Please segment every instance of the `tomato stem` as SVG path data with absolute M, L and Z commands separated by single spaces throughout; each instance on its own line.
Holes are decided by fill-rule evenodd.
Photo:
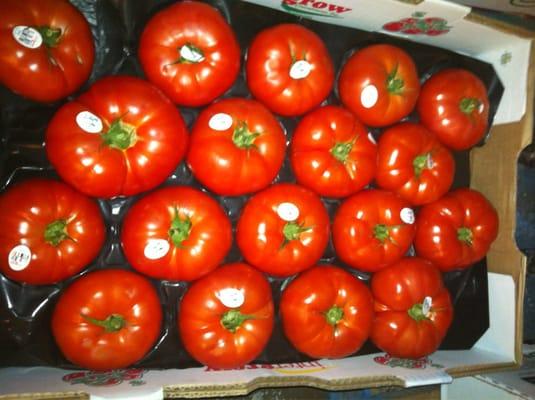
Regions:
M 420 321 L 429 319 L 427 315 L 424 314 L 423 309 L 423 304 L 421 303 L 416 303 L 407 311 L 410 317 L 414 319 L 416 321 Z
M 48 224 L 45 229 L 44 235 L 45 241 L 55 247 L 59 245 L 62 241 L 66 239 L 71 239 L 66 230 L 68 221 L 63 219 L 59 219 Z
M 198 47 L 191 43 L 187 43 L 178 49 L 180 56 L 178 63 L 189 64 L 195 64 L 201 62 L 205 59 L 203 51 Z
M 398 64 L 396 64 L 393 69 L 388 75 L 386 81 L 387 90 L 391 93 L 394 94 L 401 94 L 403 91 L 404 83 L 403 79 L 397 77 L 398 68 Z
M 380 241 L 382 243 L 384 243 L 390 236 L 390 229 L 387 225 L 383 224 L 378 224 L 374 226 L 374 237 Z
M 473 111 L 479 107 L 481 103 L 477 98 L 462 98 L 459 104 L 459 108 L 464 114 L 469 115 L 473 113 Z
M 433 161 L 430 153 L 425 153 L 414 158 L 413 163 L 414 173 L 417 179 L 418 178 L 419 178 L 422 173 L 424 169 L 428 168 L 430 169 L 433 163 Z
M 299 224 L 295 222 L 288 222 L 284 225 L 283 230 L 284 240 L 281 247 L 284 247 L 288 243 L 293 240 L 299 239 L 300 234 L 307 231 L 311 230 L 311 228 L 303 226 L 303 224 Z
M 337 324 L 343 317 L 344 316 L 343 309 L 335 305 L 334 305 L 325 313 L 325 317 L 327 321 L 330 325 L 336 326 Z
M 178 209 L 175 207 L 174 217 L 171 222 L 171 226 L 168 232 L 168 234 L 173 243 L 177 247 L 182 247 L 182 243 L 189 237 L 191 231 L 192 225 L 191 219 L 187 215 L 185 218 L 181 218 L 179 214 Z
M 99 320 L 83 314 L 81 315 L 85 320 L 94 325 L 104 328 L 106 333 L 111 333 L 116 332 L 120 330 L 126 326 L 126 321 L 122 315 L 116 314 L 110 314 L 107 318 L 103 320 Z
M 242 314 L 239 310 L 231 309 L 224 313 L 220 320 L 223 327 L 233 333 L 235 333 L 238 328 L 247 320 L 251 319 L 255 319 L 255 316 Z
M 121 150 L 125 150 L 133 146 L 137 142 L 137 137 L 135 127 L 129 124 L 122 122 L 120 118 L 114 120 L 111 125 L 107 132 L 103 133 L 101 136 L 105 144 L 113 148 Z
M 60 28 L 54 28 L 47 26 L 41 26 L 34 28 L 41 34 L 44 44 L 49 48 L 56 47 L 58 44 L 62 35 L 62 32 Z
M 457 239 L 465 244 L 469 246 L 472 246 L 473 242 L 473 233 L 471 229 L 466 227 L 462 227 L 457 230 Z
M 356 138 L 355 138 L 349 142 L 343 142 L 337 143 L 332 147 L 331 152 L 334 158 L 341 162 L 345 164 L 350 153 L 356 140 Z
M 255 147 L 254 142 L 257 137 L 260 136 L 260 132 L 253 132 L 249 131 L 248 127 L 246 122 L 242 121 L 238 122 L 232 136 L 233 143 L 239 148 L 244 149 L 249 149 Z

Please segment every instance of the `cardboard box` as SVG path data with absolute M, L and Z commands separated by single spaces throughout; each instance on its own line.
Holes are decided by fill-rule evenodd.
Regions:
M 24 397 L 55 398 L 91 397 L 96 398 L 123 398 L 200 397 L 242 395 L 262 387 L 307 386 L 330 390 L 343 390 L 392 386 L 409 387 L 450 383 L 454 378 L 518 367 L 522 360 L 522 311 L 526 261 L 515 245 L 516 160 L 519 153 L 529 142 L 533 125 L 532 117 L 535 76 L 535 58 L 532 51 L 532 40 L 525 32 L 475 15 L 466 7 L 438 0 L 400 2 L 393 0 L 336 0 L 326 1 L 304 0 L 247 0 L 327 23 L 344 25 L 372 31 L 381 31 L 384 24 L 413 14 L 440 17 L 447 21 L 447 33 L 438 36 L 406 35 L 406 39 L 446 48 L 492 63 L 506 89 L 497 113 L 489 142 L 470 154 L 471 186 L 485 194 L 498 210 L 501 224 L 499 235 L 488 256 L 490 328 L 472 349 L 460 351 L 439 351 L 418 362 L 404 362 L 377 354 L 341 359 L 288 364 L 253 364 L 238 370 L 216 371 L 205 368 L 174 370 L 128 370 L 97 374 L 40 367 L 26 368 L 7 368 L 0 371 L 0 398 Z

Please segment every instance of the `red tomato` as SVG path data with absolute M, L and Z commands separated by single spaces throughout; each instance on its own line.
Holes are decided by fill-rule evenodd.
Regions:
M 1 0 L 0 5 L 1 22 L 0 27 L 0 83 L 17 93 L 30 99 L 42 102 L 49 102 L 61 99 L 77 90 L 88 78 L 92 70 L 94 59 L 93 37 L 88 24 L 83 15 L 66 0 Z
M 297 273 L 312 266 L 321 258 L 329 240 L 329 217 L 325 208 L 319 197 L 304 187 L 287 183 L 281 183 L 270 187 L 252 197 L 246 204 L 243 209 L 237 225 L 236 238 L 239 249 L 246 260 L 254 266 L 269 274 L 277 276 L 289 276 Z
M 297 182 L 311 189 L 321 196 L 336 197 L 345 197 L 364 188 L 374 177 L 376 166 L 376 145 L 370 140 L 366 128 L 348 111 L 340 107 L 332 106 L 327 106 L 317 109 L 305 116 L 299 123 L 293 134 L 290 153 L 290 159 Z
M 191 142 L 187 158 L 187 162 L 194 175 L 205 187 L 218 194 L 235 196 L 254 192 L 266 187 L 274 180 L 284 160 L 286 144 L 286 137 L 280 123 L 263 105 L 253 100 L 236 98 L 222 100 L 211 105 L 201 112 L 192 130 Z
M 415 359 L 426 356 L 436 351 L 446 334 L 453 318 L 453 308 L 447 288 L 444 286 L 440 272 L 431 262 L 417 257 L 407 257 L 373 275 L 371 283 L 371 287 L 375 302 L 375 317 L 371 333 L 371 339 L 377 347 L 395 357 Z
M 141 36 L 139 48 L 139 58 L 143 69 L 148 79 L 179 105 L 196 107 L 210 103 L 231 87 L 239 72 L 240 66 L 240 47 L 231 28 L 220 13 L 214 8 L 198 1 L 182 1 L 175 3 L 159 12 L 149 20 Z
M 188 290 L 182 299 L 178 314 L 178 327 L 184 345 L 189 354 L 199 362 L 210 367 L 228 369 L 243 366 L 258 357 L 270 338 L 274 322 L 274 307 L 269 283 L 262 273 L 243 263 L 234 263 L 222 266 L 194 283 Z
M 162 308 L 156 291 L 149 281 L 134 273 L 125 270 L 107 269 L 90 273 L 78 279 L 63 292 L 54 310 L 52 318 L 52 330 L 55 340 L 64 356 L 73 364 L 92 370 L 104 370 L 128 367 L 143 358 L 152 347 L 160 335 L 162 320 Z
M 378 186 L 395 192 L 414 205 L 425 204 L 436 200 L 445 194 L 450 188 L 454 178 L 455 164 L 453 157 L 447 148 L 441 145 L 439 141 L 421 125 L 410 123 L 401 123 L 386 130 L 380 137 L 378 144 L 378 148 L 376 182 Z
M 417 254 L 432 261 L 435 265 L 443 271 L 467 268 L 483 258 L 489 250 L 490 246 L 497 236 L 499 223 L 497 212 L 489 201 L 480 193 L 472 189 L 462 188 L 449 193 L 440 199 L 423 207 L 419 213 L 415 239 L 414 243 Z
M 302 273 L 286 287 L 281 298 L 280 311 L 285 335 L 297 350 L 313 358 L 341 358 L 357 352 L 369 336 L 373 319 L 373 299 L 367 286 L 349 273 L 338 267 L 328 265 L 314 267 Z
M 455 150 L 463 150 L 472 147 L 482 139 L 488 129 L 489 103 L 486 87 L 480 79 L 469 71 L 455 68 L 441 71 L 435 74 L 423 84 L 417 107 L 421 123 L 434 133 L 443 144 Z
M 230 248 L 232 241 L 232 231 L 231 224 L 225 212 L 217 202 L 205 193 L 189 187 L 174 186 L 162 188 L 148 195 L 133 205 L 126 215 L 122 228 L 121 241 L 126 258 L 133 268 L 145 274 L 159 279 L 192 281 L 213 270 L 222 262 Z
M 294 24 L 280 24 L 262 31 L 255 37 L 248 50 L 246 65 L 247 84 L 252 94 L 275 113 L 286 116 L 295 116 L 303 114 L 319 105 L 329 94 L 332 88 L 334 79 L 334 68 L 328 50 L 320 38 L 315 33 L 300 25 Z
M 75 187 L 82 192 L 95 197 L 111 197 L 121 195 L 133 195 L 153 188 L 164 181 L 183 158 L 187 143 L 187 129 L 179 112 L 171 102 L 157 89 L 148 83 L 137 78 L 125 76 L 114 76 L 101 79 L 77 99 L 62 106 L 56 113 L 50 122 L 46 132 L 46 149 L 49 160 L 63 180 Z
M 63 183 L 49 179 L 30 179 L 11 187 L 0 196 L 0 224 L 3 228 L 0 237 L 0 271 L 9 278 L 19 282 L 38 285 L 55 283 L 78 273 L 84 268 L 98 255 L 104 242 L 106 230 L 98 205 L 92 200 L 77 192 Z
M 415 234 L 414 213 L 408 202 L 392 192 L 370 189 L 358 193 L 345 200 L 340 206 L 335 215 L 333 222 L 333 242 L 336 252 L 340 259 L 352 267 L 363 271 L 374 272 L 386 267 L 402 258 L 408 250 Z
M 386 126 L 397 122 L 408 115 L 415 107 L 420 89 L 417 69 L 411 57 L 403 50 L 395 46 L 384 44 L 379 44 L 366 47 L 355 52 L 346 62 L 342 68 L 338 82 L 339 97 L 343 104 L 353 112 L 364 124 L 375 127 Z

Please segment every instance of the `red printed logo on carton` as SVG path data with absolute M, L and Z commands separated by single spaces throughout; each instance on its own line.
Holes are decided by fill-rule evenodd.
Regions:
M 291 375 L 300 374 L 307 374 L 321 371 L 329 368 L 321 363 L 320 361 L 310 361 L 306 362 L 300 362 L 276 364 L 251 364 L 236 368 L 230 369 L 231 370 L 271 370 L 283 374 Z M 206 366 L 204 372 L 214 372 L 227 371 L 229 370 L 207 367 Z
M 444 368 L 442 365 L 433 363 L 433 361 L 427 357 L 423 357 L 418 359 L 404 359 L 390 356 L 388 353 L 383 355 L 374 357 L 374 361 L 379 364 L 387 365 L 393 368 L 396 367 L 401 367 L 409 369 L 424 369 L 428 366 L 436 368 Z
M 118 385 L 125 381 L 129 383 L 133 386 L 138 386 L 146 383 L 142 379 L 145 370 L 141 369 L 120 369 L 116 370 L 99 372 L 91 371 L 83 371 L 67 374 L 63 376 L 62 380 L 71 384 L 84 384 L 88 386 L 113 386 Z
M 419 35 L 436 36 L 448 33 L 452 27 L 448 25 L 448 21 L 440 17 L 425 17 L 426 13 L 424 12 L 416 12 L 411 15 L 411 17 L 389 22 L 383 25 L 383 29 L 390 32 L 397 32 L 410 35 Z
M 344 13 L 346 13 L 352 10 L 350 7 L 343 6 L 329 1 L 305 0 L 284 0 L 281 2 L 281 6 L 286 12 L 304 16 L 316 16 L 336 18 L 342 18 Z

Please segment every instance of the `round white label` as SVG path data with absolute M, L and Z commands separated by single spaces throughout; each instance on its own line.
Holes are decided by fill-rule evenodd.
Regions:
M 428 169 L 432 169 L 434 167 L 435 163 L 431 155 L 432 154 L 428 154 L 426 158 L 426 168 Z
M 165 256 L 168 252 L 170 248 L 170 245 L 168 241 L 163 239 L 149 239 L 149 240 L 144 249 L 144 256 L 148 259 L 152 260 L 156 260 L 161 258 Z
M 432 299 L 430 296 L 426 296 L 423 301 L 422 306 L 422 312 L 425 316 L 429 316 L 428 315 L 432 306 Z
M 377 142 L 371 132 L 368 133 L 368 138 L 373 144 L 377 145 Z
M 298 61 L 297 61 L 291 66 L 289 74 L 291 78 L 296 79 L 301 79 L 305 78 L 310 74 L 312 67 L 312 66 L 308 61 L 304 60 L 300 60 Z
M 180 56 L 186 60 L 190 62 L 196 63 L 200 62 L 204 60 L 204 56 L 194 48 L 189 45 L 186 44 L 181 47 L 180 52 Z
M 18 245 L 12 248 L 8 256 L 8 263 L 11 269 L 15 271 L 21 271 L 28 267 L 31 260 L 32 255 L 30 250 L 28 246 L 24 245 Z
M 41 34 L 36 29 L 26 26 L 15 26 L 12 31 L 13 38 L 20 44 L 25 47 L 32 49 L 36 49 L 36 48 L 40 47 L 43 41 Z
M 290 222 L 297 220 L 299 216 L 299 210 L 297 206 L 295 204 L 287 202 L 285 202 L 278 205 L 277 209 L 277 213 L 279 217 L 285 221 Z
M 225 306 L 231 308 L 236 308 L 242 306 L 245 300 L 245 297 L 243 291 L 235 288 L 226 288 L 219 291 L 216 296 L 221 302 Z
M 403 208 L 400 213 L 400 217 L 403 222 L 407 224 L 413 224 L 415 221 L 415 216 L 414 212 L 411 208 L 405 207 L 407 208 Z
M 208 123 L 209 127 L 214 130 L 219 131 L 224 131 L 232 127 L 233 121 L 232 117 L 229 115 L 225 113 L 217 113 L 211 117 Z
M 360 98 L 362 106 L 365 108 L 370 108 L 374 106 L 377 102 L 378 98 L 378 91 L 375 85 L 368 85 L 362 90 Z
M 478 106 L 478 111 L 481 115 L 484 112 L 485 108 L 485 107 L 484 103 L 480 103 L 479 108 Z
M 76 115 L 76 122 L 80 128 L 89 133 L 100 133 L 103 128 L 103 124 L 100 118 L 92 113 L 88 111 L 82 111 Z

